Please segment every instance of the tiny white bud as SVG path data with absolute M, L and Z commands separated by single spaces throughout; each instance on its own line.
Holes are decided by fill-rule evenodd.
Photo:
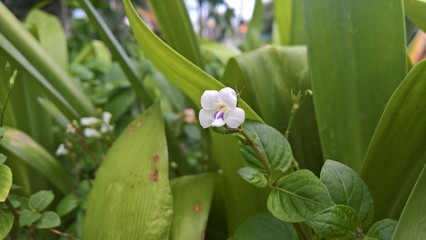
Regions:
M 84 117 L 80 119 L 80 124 L 83 126 L 92 126 L 100 122 L 100 119 L 93 117 Z
M 85 134 L 83 135 L 89 138 L 100 138 L 101 136 L 101 134 L 96 130 L 92 128 L 86 128 L 83 133 Z
M 111 120 L 112 116 L 113 115 L 109 112 L 103 112 L 102 117 L 103 122 L 107 124 L 109 124 Z
M 66 155 L 68 154 L 68 150 L 65 146 L 64 144 L 60 144 L 57 149 L 55 153 L 58 156 L 62 155 Z

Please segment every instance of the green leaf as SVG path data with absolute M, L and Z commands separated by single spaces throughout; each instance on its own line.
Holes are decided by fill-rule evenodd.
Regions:
M 331 199 L 334 203 L 348 206 L 355 210 L 361 221 L 363 228 L 368 228 L 372 223 L 374 215 L 374 205 L 372 197 L 365 182 L 358 176 L 356 172 L 344 164 L 331 160 L 327 160 L 324 165 L 321 172 L 321 180 L 329 191 Z
M 367 152 L 361 172 L 361 176 L 367 184 L 374 199 L 376 211 L 375 219 L 390 218 L 399 218 L 401 212 L 417 180 L 422 169 L 426 162 L 426 156 L 424 153 L 424 144 L 426 141 L 426 106 L 424 98 L 426 95 L 426 60 L 415 66 L 407 75 L 390 100 L 379 122 Z M 380 175 L 380 181 L 377 180 Z
M 0 127 L 0 138 L 2 138 L 6 132 L 8 130 L 6 128 Z
M 31 195 L 29 199 L 29 206 L 36 211 L 40 212 L 44 210 L 51 204 L 54 199 L 54 194 L 50 191 L 44 190 L 42 190 L 38 192 Z
M 79 201 L 77 197 L 73 194 L 68 194 L 70 195 L 65 196 L 58 205 L 56 209 L 57 214 L 61 217 L 65 216 L 66 215 L 78 207 Z
M 318 178 L 311 172 L 307 170 L 299 170 L 282 178 L 277 181 L 268 199 L 267 205 L 270 212 L 279 219 L 286 222 L 302 222 L 316 214 L 333 205 L 330 198 L 328 190 Z
M 2 147 L 18 157 L 24 162 L 46 177 L 52 184 L 54 186 L 63 193 L 68 193 L 72 187 L 74 180 L 70 173 L 45 150 L 27 135 L 19 130 L 9 128 L 5 136 L 2 141 Z
M 14 218 L 12 214 L 7 210 L 3 210 L 0 206 L 0 222 L 3 224 L 0 224 L 0 239 L 5 239 L 6 237 L 9 233 L 12 228 L 14 222 Z
M 184 0 L 169 0 L 166 5 L 160 1 L 149 0 L 150 5 L 154 11 L 161 29 L 161 32 L 164 36 L 169 46 L 170 46 L 184 57 L 199 67 L 203 69 L 203 64 L 200 50 L 197 38 L 194 32 L 192 23 L 188 13 Z
M 215 185 L 216 173 L 205 173 L 200 175 L 190 176 L 185 176 L 174 179 L 170 182 L 173 196 L 173 219 L 169 239 L 174 239 L 178 240 L 183 239 L 201 239 L 205 232 Z
M 407 201 L 401 215 L 398 223 L 396 227 L 395 232 L 393 239 L 394 240 L 412 239 L 415 240 L 419 239 L 424 239 L 426 226 L 426 214 L 425 216 L 426 206 L 425 200 L 426 192 L 426 165 L 425 165 L 414 187 L 411 192 L 410 196 Z
M 335 205 L 313 216 L 307 221 L 308 225 L 312 227 L 315 231 L 320 234 L 327 239 L 338 239 L 342 240 L 347 239 L 360 239 L 360 236 L 363 236 L 361 226 L 360 220 L 355 210 L 350 207 L 343 205 Z
M 230 240 L 265 240 L 263 239 L 271 240 L 294 239 L 298 239 L 298 235 L 295 229 L 292 224 L 286 223 L 279 220 L 272 215 L 268 213 L 261 213 L 250 218 L 246 221 L 239 227 L 234 235 Z
M 20 211 L 19 224 L 20 227 L 24 227 L 24 226 L 28 227 L 31 226 L 31 225 L 42 217 L 42 214 L 27 209 L 23 209 L 25 210 Z
M 263 23 L 263 13 L 264 9 L 263 4 L 261 0 L 256 0 L 254 8 L 252 17 L 248 25 L 248 29 L 244 39 L 244 43 L 240 46 L 246 51 L 257 49 L 261 44 L 261 39 Z
M 269 46 L 251 52 L 245 53 L 230 59 L 226 67 L 222 81 L 225 85 L 234 86 L 242 90 L 241 97 L 258 113 L 267 124 L 284 133 L 287 127 L 292 107 L 291 94 L 291 89 L 296 93 L 299 91 L 303 92 L 310 87 L 310 80 L 308 74 L 306 51 L 306 47 L 283 47 Z M 323 163 L 321 149 L 312 98 L 309 97 L 299 109 L 292 126 L 290 130 L 289 141 L 292 146 L 293 153 L 302 168 L 307 168 L 315 173 L 319 173 Z
M 0 154 L 0 165 L 4 164 L 7 159 L 7 156 L 1 153 Z
M 374 1 L 366 0 L 352 1 L 330 0 L 303 0 L 304 6 L 308 48 L 309 70 L 311 79 L 318 126 L 323 152 L 325 159 L 336 159 L 357 171 L 359 171 L 373 133 L 388 100 L 406 73 L 405 31 L 402 4 L 401 0 L 382 0 Z
M 0 165 L 0 202 L 4 202 L 8 196 L 9 194 L 10 189 L 12 185 L 12 172 L 10 168 L 8 166 L 4 165 Z
M 392 219 L 383 219 L 373 224 L 367 233 L 364 239 L 362 240 L 387 240 L 396 239 L 392 237 L 394 233 L 395 227 L 397 225 L 397 221 Z M 405 236 L 405 237 L 401 239 L 416 239 L 414 238 L 405 238 L 409 236 Z M 421 236 L 424 237 L 424 235 Z
M 36 227 L 39 229 L 43 229 L 52 228 L 59 226 L 61 223 L 60 217 L 54 212 L 52 211 L 46 211 L 48 212 L 43 212 L 41 217 L 39 221 L 36 223 Z
M 257 168 L 248 167 L 244 167 L 240 169 L 239 169 L 237 173 L 245 180 L 256 187 L 263 188 L 267 186 L 268 181 L 265 176 L 265 175 L 260 172 Z
M 125 10 L 135 37 L 147 58 L 162 72 L 165 77 L 171 81 L 178 87 L 199 107 L 201 106 L 200 100 L 202 95 L 205 90 L 219 90 L 225 87 L 224 85 L 210 76 L 205 72 L 180 55 L 158 38 L 143 22 L 132 6 L 129 0 L 124 0 Z M 255 120 L 262 121 L 260 118 L 245 102 L 241 101 L 238 106 L 245 110 L 246 118 Z
M 122 133 L 111 148 L 99 169 L 90 194 L 84 225 L 82 239 L 96 240 L 121 239 L 168 239 L 172 220 L 173 207 L 172 202 L 172 196 L 168 178 L 168 157 L 163 118 L 160 109 L 160 104 L 156 103 L 133 121 Z
M 254 121 L 245 121 L 243 131 L 253 140 L 255 145 L 265 159 L 270 165 L 272 171 L 277 171 L 284 172 L 291 166 L 293 158 L 290 145 L 281 133 L 269 126 L 265 124 Z M 247 143 L 244 142 L 240 149 L 245 165 L 255 168 L 264 173 L 268 172 L 267 171 L 253 148 Z
M 404 0 L 404 9 L 405 13 L 409 20 L 410 20 L 418 27 L 424 31 L 426 31 L 426 15 L 424 14 L 426 11 L 426 1 L 424 0 Z
M 305 30 L 304 23 L 303 8 L 302 1 L 296 0 L 281 0 L 279 1 L 274 1 L 274 27 L 273 32 L 275 43 L 282 45 L 301 45 L 305 44 Z
M 49 100 L 45 98 L 39 97 L 37 99 L 38 102 L 48 114 L 50 114 L 59 125 L 65 128 L 70 122 L 66 116 L 60 111 L 58 107 Z

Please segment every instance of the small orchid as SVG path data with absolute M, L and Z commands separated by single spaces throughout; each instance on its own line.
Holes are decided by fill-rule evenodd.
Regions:
M 226 87 L 219 91 L 211 90 L 206 90 L 201 97 L 201 102 L 202 108 L 199 113 L 199 119 L 200 123 L 203 128 L 214 127 L 221 127 L 225 125 L 230 128 L 238 128 L 244 121 L 245 117 L 245 113 L 243 109 L 237 107 L 237 97 L 236 93 L 232 88 Z

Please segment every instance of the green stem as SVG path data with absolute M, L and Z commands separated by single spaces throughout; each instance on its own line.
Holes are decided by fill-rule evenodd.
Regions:
M 0 125 L 0 127 L 2 127 L 4 122 L 4 118 L 7 105 L 10 98 L 11 88 L 8 88 L 8 89 L 5 101 L 1 110 Z
M 301 223 L 296 223 L 294 224 L 298 233 L 302 240 L 308 240 L 308 237 L 306 235 L 305 230 L 304 232 L 303 227 Z
M 291 113 L 287 127 L 284 135 L 287 140 L 290 132 L 290 130 L 291 129 L 294 119 L 294 118 L 297 112 L 298 108 L 298 106 L 296 107 L 294 103 L 291 111 Z
M 254 142 L 247 134 L 243 129 L 241 129 L 241 133 L 247 141 L 248 143 L 255 152 L 258 157 L 262 162 L 269 175 L 273 174 L 272 173 L 272 171 L 270 165 L 258 148 L 256 146 Z

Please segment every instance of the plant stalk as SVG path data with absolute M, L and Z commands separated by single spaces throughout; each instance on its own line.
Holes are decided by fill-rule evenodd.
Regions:
M 241 133 L 247 141 L 251 147 L 255 152 L 258 157 L 262 162 L 269 175 L 273 174 L 272 173 L 272 171 L 270 165 L 258 148 L 256 146 L 254 142 L 247 134 L 243 129 L 241 129 Z

